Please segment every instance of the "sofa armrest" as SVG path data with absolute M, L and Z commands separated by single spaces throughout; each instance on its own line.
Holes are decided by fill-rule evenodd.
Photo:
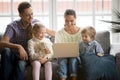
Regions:
M 116 43 L 112 44 L 111 45 L 110 54 L 114 56 L 116 56 L 116 54 L 120 53 L 120 44 Z
M 120 64 L 120 52 L 118 54 L 117 52 L 115 56 L 116 62 L 119 62 Z
M 116 65 L 119 76 L 120 76 L 120 52 L 115 55 Z
M 110 54 L 114 56 L 115 56 L 116 65 L 119 76 L 120 76 L 120 44 L 111 44 Z

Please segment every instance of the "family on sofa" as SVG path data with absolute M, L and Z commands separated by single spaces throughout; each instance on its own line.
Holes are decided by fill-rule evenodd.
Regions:
M 18 9 L 19 15 L 21 19 L 20 20 L 16 20 L 9 24 L 8 24 L 5 32 L 1 40 L 0 44 L 0 48 L 2 48 L 1 57 L 1 65 L 2 75 L 1 79 L 4 80 L 24 80 L 24 75 L 26 68 L 27 65 L 32 65 L 32 74 L 33 80 L 39 80 L 40 76 L 39 70 L 41 69 L 41 65 L 45 67 L 45 80 L 52 80 L 52 70 L 51 59 L 53 54 L 54 56 L 52 49 L 52 44 L 47 38 L 46 40 L 45 33 L 46 33 L 51 36 L 55 36 L 55 43 L 71 42 L 75 42 L 79 43 L 80 47 L 79 48 L 80 52 L 80 56 L 76 58 L 64 58 L 60 59 L 59 64 L 58 71 L 58 75 L 60 79 L 61 80 L 66 80 L 68 76 L 68 72 L 69 72 L 71 80 L 77 80 L 78 72 L 77 68 L 78 64 L 81 64 L 82 66 L 84 76 L 84 80 L 119 80 L 119 78 L 116 67 L 114 57 L 110 55 L 105 54 L 101 46 L 98 42 L 94 40 L 95 38 L 96 32 L 94 28 L 90 26 L 89 26 L 84 29 L 79 28 L 81 27 L 76 26 L 76 14 L 74 10 L 72 9 L 67 9 L 64 14 L 64 16 L 65 24 L 63 28 L 57 32 L 54 31 L 44 27 L 44 25 L 38 22 L 40 21 L 33 19 L 33 13 L 31 4 L 28 2 L 23 2 L 19 4 Z M 69 63 L 69 65 L 66 64 Z

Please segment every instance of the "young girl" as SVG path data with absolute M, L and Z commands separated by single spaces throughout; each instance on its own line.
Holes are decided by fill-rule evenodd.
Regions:
M 33 32 L 33 38 L 28 41 L 28 48 L 31 60 L 31 62 L 33 70 L 32 72 L 33 80 L 39 80 L 40 76 L 40 71 L 41 65 L 44 65 L 45 69 L 45 79 L 48 80 L 52 80 L 52 65 L 50 61 L 51 56 L 52 58 L 53 52 L 52 47 L 52 43 L 49 39 L 45 38 L 46 29 L 45 29 L 44 25 L 40 24 L 41 23 L 37 23 L 35 24 L 34 25 L 32 30 Z
M 81 43 L 80 41 L 80 48 L 79 46 L 80 50 L 79 49 L 80 53 L 80 54 L 85 53 L 94 53 L 98 56 L 103 56 L 104 52 L 101 46 L 95 39 L 96 32 L 94 28 L 90 26 L 89 26 L 85 28 L 81 31 L 82 41 Z

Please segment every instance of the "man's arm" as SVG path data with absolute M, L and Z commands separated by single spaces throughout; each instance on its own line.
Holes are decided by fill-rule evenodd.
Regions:
M 18 50 L 19 45 L 18 44 L 14 44 L 9 42 L 9 37 L 5 36 L 3 36 L 0 42 L 0 48 L 8 47 L 9 48 L 17 48 Z
M 47 34 L 51 36 L 55 36 L 55 32 L 56 33 L 54 30 L 46 28 L 46 30 Z
M 20 56 L 21 59 L 26 60 L 28 59 L 27 53 L 26 52 L 22 46 L 18 44 L 15 44 L 8 41 L 10 40 L 8 36 L 3 36 L 0 43 L 0 48 L 4 48 L 5 47 L 18 49 Z

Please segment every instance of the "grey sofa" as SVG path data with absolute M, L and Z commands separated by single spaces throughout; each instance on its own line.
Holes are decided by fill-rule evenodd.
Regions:
M 110 52 L 112 48 L 111 49 L 110 36 L 110 32 L 108 31 L 100 31 L 102 32 L 97 32 L 96 39 L 101 45 L 105 53 L 106 54 L 110 54 Z M 56 59 L 52 59 L 53 64 L 52 62 L 53 68 L 52 67 L 53 70 L 53 80 L 59 80 L 59 78 L 57 74 L 58 62 L 59 59 L 55 58 Z M 32 67 L 30 66 L 29 65 L 26 69 L 25 76 L 25 80 L 32 80 L 32 73 L 31 75 Z M 115 55 L 116 63 L 118 69 L 119 75 L 120 73 L 120 53 L 118 53 Z M 82 71 L 80 68 L 78 71 L 78 76 L 79 74 L 78 80 L 83 80 Z M 41 74 L 41 79 L 39 80 L 45 80 L 44 75 L 44 68 L 43 66 L 41 72 L 40 70 Z M 50 38 L 54 43 L 54 37 L 53 37 L 51 38 Z M 0 34 L 0 38 L 2 35 L 3 34 Z M 67 79 L 69 80 L 69 78 Z

